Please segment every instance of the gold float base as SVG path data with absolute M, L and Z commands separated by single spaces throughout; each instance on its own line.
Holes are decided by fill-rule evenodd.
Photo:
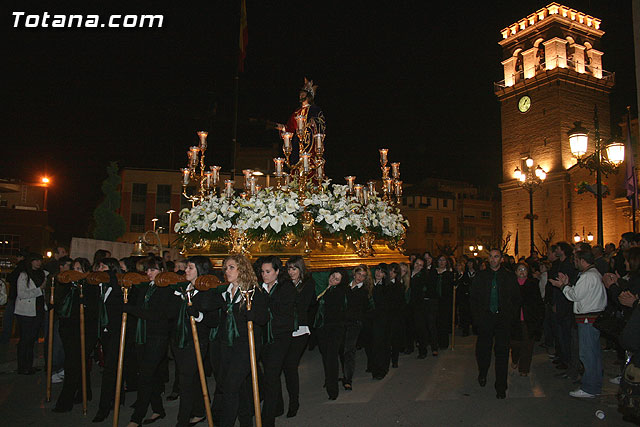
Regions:
M 381 263 L 408 262 L 408 257 L 403 254 L 401 249 L 393 246 L 384 241 L 375 241 L 367 248 L 371 254 L 367 256 L 359 256 L 357 251 L 363 251 L 352 241 L 333 238 L 324 238 L 320 240 L 311 240 L 308 245 L 301 241 L 294 246 L 275 246 L 267 242 L 257 242 L 250 245 L 244 250 L 244 254 L 253 260 L 263 256 L 274 255 L 280 257 L 284 264 L 292 256 L 300 255 L 304 257 L 307 268 L 311 271 L 325 271 L 334 268 L 350 268 L 360 264 L 365 264 L 371 266 Z M 224 259 L 231 253 L 227 245 L 212 241 L 203 241 L 198 244 L 183 249 L 182 253 L 188 256 L 206 256 L 211 260 L 215 267 L 221 267 Z

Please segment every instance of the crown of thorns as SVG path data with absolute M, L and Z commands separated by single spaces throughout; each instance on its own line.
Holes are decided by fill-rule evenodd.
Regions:
M 313 97 L 314 97 L 318 87 L 317 85 L 313 85 L 313 81 L 306 78 L 304 80 L 304 85 L 300 91 L 304 91 L 308 93 Z

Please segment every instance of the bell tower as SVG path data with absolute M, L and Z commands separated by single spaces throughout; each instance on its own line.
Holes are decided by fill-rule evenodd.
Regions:
M 515 168 L 528 173 L 529 157 L 546 172 L 546 179 L 535 191 L 532 198 L 535 228 L 534 243 L 542 251 L 543 240 L 551 235 L 554 242 L 561 240 L 571 241 L 576 233 L 596 232 L 595 199 L 589 194 L 577 194 L 576 185 L 581 182 L 594 180 L 586 169 L 580 169 L 571 153 L 567 132 L 579 121 L 594 132 L 594 110 L 597 106 L 601 135 L 610 136 L 610 117 L 609 94 L 615 82 L 615 75 L 603 69 L 603 53 L 600 47 L 600 40 L 604 33 L 601 29 L 601 20 L 557 3 L 553 3 L 500 30 L 503 61 L 504 79 L 493 86 L 501 107 L 503 181 L 501 185 L 503 234 L 511 232 L 513 243 L 517 231 L 519 239 L 519 255 L 529 256 L 530 239 L 529 224 L 530 199 L 528 192 L 521 188 L 514 176 Z M 617 242 L 620 234 L 628 229 L 628 222 L 622 221 L 622 206 L 614 202 L 617 176 L 610 176 L 606 179 L 611 194 L 604 202 L 604 242 Z M 593 152 L 593 140 L 589 141 L 589 150 Z M 509 251 L 515 253 L 513 244 Z

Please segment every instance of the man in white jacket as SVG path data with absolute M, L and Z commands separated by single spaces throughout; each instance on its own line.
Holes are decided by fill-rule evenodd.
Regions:
M 591 250 L 581 250 L 576 252 L 574 262 L 580 273 L 575 286 L 569 286 L 569 277 L 562 273 L 559 274 L 558 280 L 550 280 L 553 286 L 560 288 L 567 299 L 574 302 L 573 309 L 578 328 L 579 346 L 579 355 L 585 370 L 581 383 L 580 389 L 570 392 L 571 397 L 586 398 L 593 398 L 601 392 L 603 372 L 599 330 L 594 327 L 593 323 L 597 317 L 605 308 L 607 304 L 607 297 L 601 274 L 595 267 L 595 258 Z

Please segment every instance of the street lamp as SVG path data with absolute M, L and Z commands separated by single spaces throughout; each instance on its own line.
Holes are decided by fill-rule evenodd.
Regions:
M 156 229 L 156 224 L 159 219 L 158 218 L 154 218 L 151 220 L 153 224 L 153 231 L 157 230 Z
M 594 109 L 594 125 L 595 131 L 594 142 L 595 148 L 593 154 L 587 155 L 588 147 L 588 130 L 582 126 L 580 121 L 574 122 L 574 128 L 568 131 L 568 135 L 572 154 L 577 160 L 577 164 L 582 168 L 586 168 L 592 172 L 596 171 L 596 190 L 597 212 L 597 244 L 603 246 L 603 230 L 602 195 L 602 173 L 606 176 L 612 173 L 617 173 L 617 168 L 624 160 L 624 144 L 617 142 L 605 144 L 600 135 L 597 105 Z
M 543 182 L 546 178 L 546 171 L 539 165 L 534 168 L 534 160 L 529 156 L 525 161 L 525 165 L 522 171 L 517 167 L 515 168 L 513 177 L 517 180 L 519 185 L 529 193 L 529 213 L 525 218 L 529 219 L 530 223 L 530 253 L 532 256 L 535 251 L 534 234 L 534 221 L 537 217 L 533 212 L 533 193 Z
M 50 178 L 49 178 L 45 176 L 41 178 L 41 184 L 44 188 L 44 194 L 43 211 L 47 211 L 48 191 L 48 187 L 50 183 Z
M 176 212 L 175 210 L 171 209 L 166 212 L 169 216 L 168 236 L 168 238 L 167 247 L 170 248 L 171 246 L 171 239 L 172 219 L 172 214 Z

